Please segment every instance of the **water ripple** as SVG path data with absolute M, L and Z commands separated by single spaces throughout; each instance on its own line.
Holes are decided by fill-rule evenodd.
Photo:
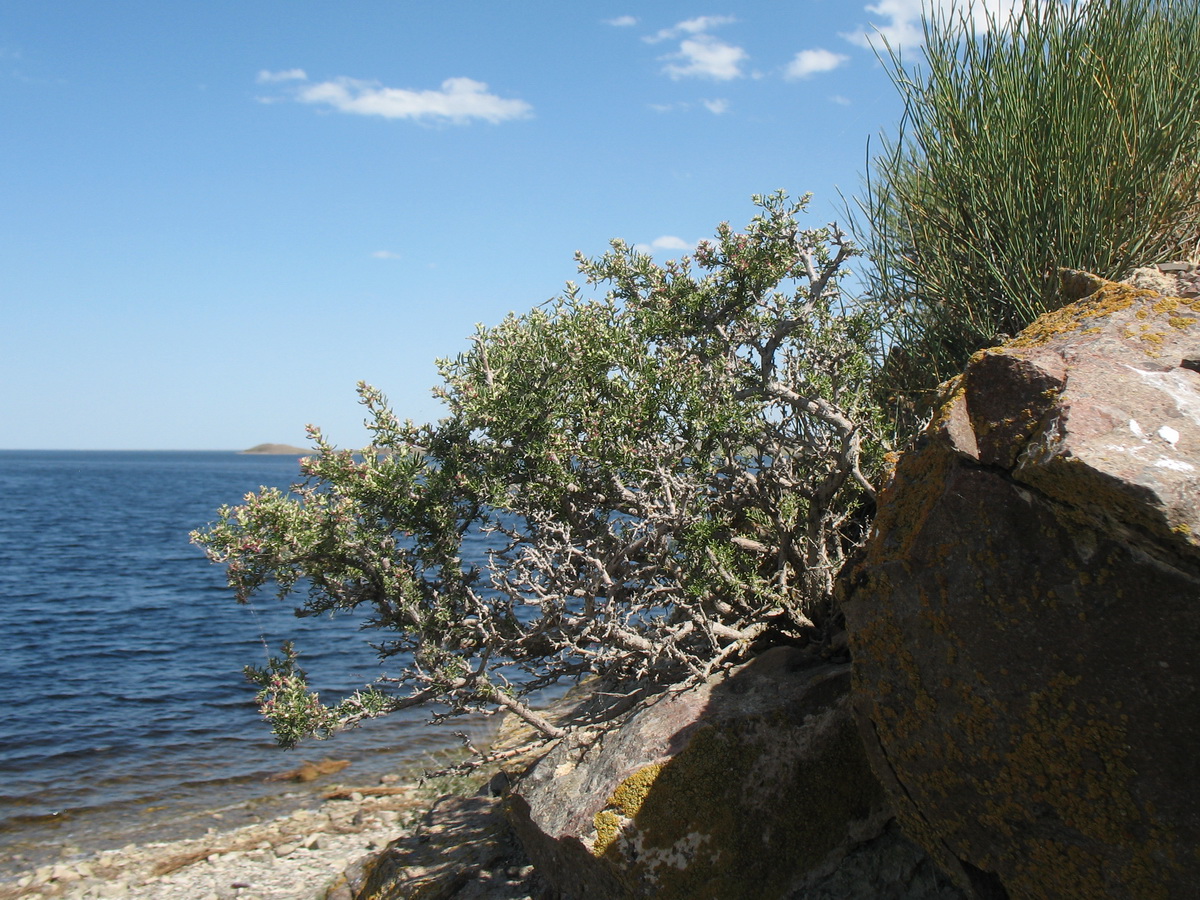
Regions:
M 286 637 L 295 637 L 312 682 L 333 698 L 374 677 L 380 666 L 357 617 L 296 619 L 291 606 L 266 599 L 245 607 L 235 604 L 224 584 L 224 574 L 187 543 L 187 532 L 214 519 L 217 506 L 234 503 L 261 485 L 285 487 L 297 479 L 296 459 L 217 453 L 105 453 L 0 451 L 0 493 L 7 501 L 0 532 L 0 636 L 5 651 L 0 660 L 0 860 L 12 849 L 69 840 L 78 845 L 105 829 L 130 837 L 127 811 L 152 804 L 164 812 L 135 820 L 152 831 L 184 808 L 195 810 L 287 789 L 261 783 L 265 774 L 296 766 L 296 757 L 279 755 L 253 705 L 254 688 L 241 675 L 245 664 L 258 663 Z M 396 768 L 404 758 L 454 743 L 449 734 L 419 729 L 412 718 L 374 723 L 307 754 L 351 757 L 360 773 Z

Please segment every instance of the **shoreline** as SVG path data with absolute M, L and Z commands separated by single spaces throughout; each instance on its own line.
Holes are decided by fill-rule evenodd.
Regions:
M 290 758 L 282 751 L 274 751 L 277 767 L 223 779 L 184 780 L 173 787 L 155 785 L 135 799 L 65 810 L 56 816 L 10 816 L 0 829 L 0 889 L 18 877 L 48 865 L 74 862 L 133 845 L 180 842 L 280 820 L 300 810 L 323 807 L 323 797 L 341 784 L 360 785 L 364 794 L 383 784 L 417 784 L 429 770 L 438 770 L 457 761 L 462 752 L 431 735 L 423 748 L 404 746 L 400 752 L 349 747 L 319 748 L 347 752 L 336 759 L 310 752 Z
M 63 847 L 59 860 L 8 877 L 0 885 L 0 899 L 136 897 L 157 900 L 237 897 L 282 900 L 312 898 L 350 864 L 401 835 L 430 801 L 430 790 L 417 781 L 401 784 L 399 775 L 385 775 L 373 786 L 330 784 L 317 796 L 322 801 L 316 809 L 305 806 L 267 820 L 223 830 L 211 828 L 200 837 L 132 844 L 120 848 L 76 855 L 71 846 Z
M 224 830 L 213 829 L 197 838 L 130 844 L 122 848 L 63 858 L 18 874 L 0 884 L 0 900 L 84 900 L 127 897 L 142 900 L 310 900 L 323 897 L 350 870 L 391 843 L 407 838 L 422 844 L 438 833 L 453 840 L 455 827 L 465 832 L 498 809 L 496 800 L 486 796 L 487 771 L 473 776 L 402 783 L 398 775 L 384 775 L 376 785 L 330 784 L 321 794 L 321 804 L 315 809 L 304 807 L 269 820 Z M 500 874 L 488 873 L 486 880 L 496 881 L 494 897 L 528 898 L 523 882 L 533 875 L 518 854 L 504 853 Z M 443 804 L 453 812 L 438 819 L 434 814 Z
M 393 772 L 377 776 L 374 784 L 330 781 L 309 795 L 305 804 L 262 821 L 221 829 L 214 826 L 198 837 L 127 844 L 121 848 L 84 852 L 73 846 L 61 847 L 58 860 L 1 876 L 0 900 L 294 900 L 352 900 L 351 884 L 360 883 L 372 859 L 394 844 L 388 862 L 402 861 L 403 879 L 414 886 L 436 882 L 465 885 L 472 900 L 533 900 L 541 894 L 536 874 L 505 824 L 500 799 L 489 787 L 497 774 L 525 769 L 545 749 L 524 747 L 530 731 L 523 723 L 505 718 L 490 747 L 504 756 L 461 775 L 420 776 Z

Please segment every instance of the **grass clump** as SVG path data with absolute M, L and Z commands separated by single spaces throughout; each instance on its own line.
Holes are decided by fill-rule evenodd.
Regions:
M 1122 0 L 1092 3 L 1023 1 L 1008 19 L 955 7 L 925 15 L 923 64 L 907 65 L 898 50 L 888 47 L 890 73 L 906 104 L 898 134 L 872 162 L 859 230 L 874 266 L 871 295 L 892 313 L 881 391 L 895 416 L 910 427 L 927 413 L 938 383 L 958 373 L 972 352 L 1020 331 L 1040 314 L 1060 306 L 1053 269 L 1060 266 L 1087 270 L 1106 278 L 1121 278 L 1134 266 L 1196 257 L 1200 233 L 1200 6 L 1175 0 Z

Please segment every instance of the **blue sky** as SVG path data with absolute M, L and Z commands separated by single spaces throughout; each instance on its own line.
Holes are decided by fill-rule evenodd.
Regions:
M 741 226 L 753 213 L 750 194 L 814 191 L 813 225 L 839 216 L 840 199 L 859 192 L 869 138 L 895 126 L 901 103 L 862 33 L 874 23 L 902 42 L 913 42 L 920 0 L 751 2 L 498 2 L 494 0 L 174 3 L 11 0 L 0 7 L 0 448 L 131 449 L 239 449 L 267 440 L 304 444 L 304 424 L 314 422 L 342 447 L 366 440 L 353 387 L 362 378 L 386 391 L 401 417 L 436 419 L 434 358 L 461 353 L 476 322 L 491 324 L 552 297 L 575 274 L 572 253 L 600 254 L 613 236 L 654 247 L 661 258 L 678 255 L 725 219 Z

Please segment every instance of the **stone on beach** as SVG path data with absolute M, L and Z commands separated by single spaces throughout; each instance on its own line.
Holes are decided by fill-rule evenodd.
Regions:
M 314 781 L 321 777 L 338 773 L 350 765 L 350 760 L 336 760 L 329 757 L 316 762 L 305 762 L 300 766 L 268 777 L 266 781 L 291 781 L 303 783 Z

